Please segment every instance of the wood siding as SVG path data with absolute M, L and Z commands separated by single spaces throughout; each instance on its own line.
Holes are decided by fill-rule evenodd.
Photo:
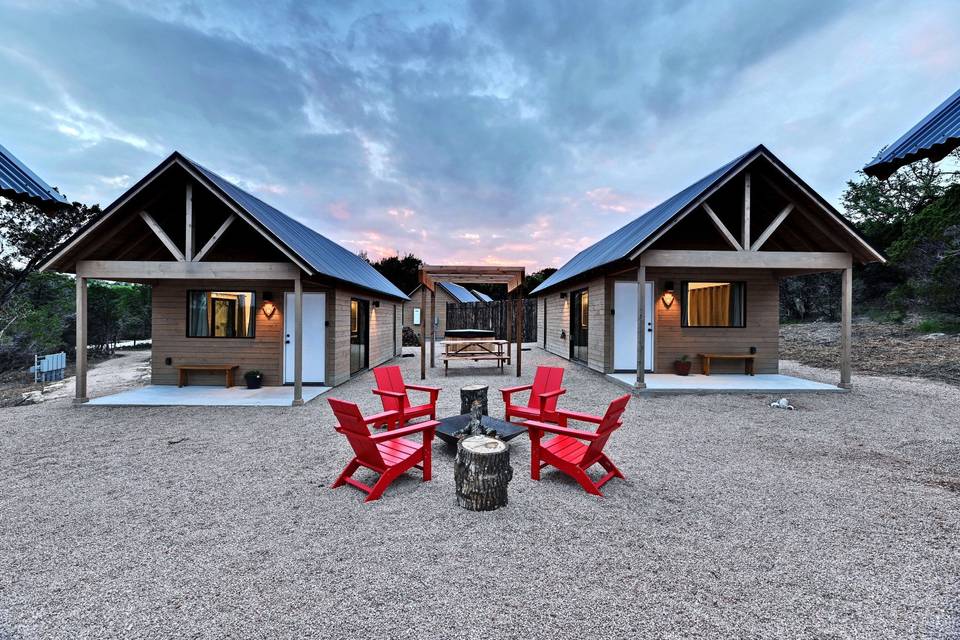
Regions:
M 177 384 L 176 364 L 235 364 L 239 366 L 238 384 L 242 384 L 242 374 L 252 368 L 264 372 L 264 385 L 282 385 L 284 346 L 284 305 L 285 293 L 294 289 L 291 281 L 183 281 L 177 280 L 153 285 L 153 326 L 152 380 L 153 384 Z M 350 378 L 349 346 L 350 299 L 354 297 L 371 301 L 369 363 L 371 368 L 391 359 L 399 352 L 400 328 L 394 332 L 394 319 L 400 320 L 400 302 L 373 297 L 366 294 L 345 289 L 333 289 L 305 281 L 304 292 L 326 292 L 326 326 L 325 384 L 338 385 Z M 257 305 L 255 338 L 186 338 L 187 291 L 192 289 L 203 290 L 251 290 L 257 293 Z M 191 373 L 190 384 L 223 384 L 223 375 Z M 268 320 L 261 310 L 264 290 L 272 292 L 277 312 Z M 380 308 L 372 307 L 375 300 L 380 302 Z M 171 365 L 166 365 L 166 358 L 171 358 Z
M 757 347 L 756 373 L 777 373 L 779 362 L 779 286 L 777 273 L 769 270 L 660 269 L 648 268 L 647 279 L 655 285 L 654 373 L 672 373 L 674 360 L 685 353 L 693 362 L 693 372 L 702 372 L 700 360 L 695 354 L 703 352 L 719 352 L 748 353 L 751 346 Z M 613 323 L 610 309 L 613 303 L 613 283 L 618 280 L 636 282 L 636 270 L 616 275 L 577 284 L 565 290 L 565 299 L 557 291 L 538 297 L 538 328 L 545 334 L 547 352 L 569 359 L 569 301 L 572 292 L 587 287 L 589 292 L 588 366 L 592 369 L 608 373 L 613 371 Z M 746 281 L 746 328 L 701 328 L 680 326 L 680 284 L 682 280 Z M 668 310 L 659 299 L 665 280 L 674 281 L 677 300 Z M 743 372 L 743 362 L 714 361 L 711 370 L 718 373 Z M 544 322 L 544 299 L 546 299 L 546 318 Z

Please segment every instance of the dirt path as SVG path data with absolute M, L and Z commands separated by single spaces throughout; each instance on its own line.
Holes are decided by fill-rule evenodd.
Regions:
M 960 336 L 947 334 L 925 334 L 917 332 L 907 325 L 890 324 L 857 319 L 853 326 L 852 362 L 855 372 L 879 375 L 917 377 L 943 381 L 960 386 Z M 780 358 L 826 369 L 835 369 L 838 365 L 839 323 L 816 322 L 780 326 Z

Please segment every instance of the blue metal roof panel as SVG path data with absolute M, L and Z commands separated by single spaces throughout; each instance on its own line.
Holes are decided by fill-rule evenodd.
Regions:
M 758 147 L 729 162 L 681 191 L 608 236 L 580 252 L 531 292 L 533 294 L 543 291 L 589 271 L 625 258 L 707 190 L 746 157 L 752 154 L 763 147 Z
M 406 295 L 362 258 L 233 184 L 215 173 L 191 160 L 183 158 L 212 182 L 240 207 L 248 213 L 315 270 L 322 274 L 397 298 L 408 299 Z
M 958 90 L 906 133 L 885 149 L 873 160 L 864 167 L 864 172 L 872 176 L 885 179 L 894 173 L 899 168 L 922 158 L 938 161 L 960 145 L 960 90 Z
M 482 302 L 491 302 L 494 300 L 490 296 L 482 292 L 475 290 L 470 290 L 470 292 Z
M 463 286 L 447 281 L 441 281 L 437 283 L 444 288 L 451 296 L 459 302 L 479 302 L 478 298 Z
M 5 148 L 0 144 L 0 195 L 7 195 L 20 198 L 36 204 L 49 204 L 53 203 L 68 204 L 67 198 L 61 194 L 39 177 Z

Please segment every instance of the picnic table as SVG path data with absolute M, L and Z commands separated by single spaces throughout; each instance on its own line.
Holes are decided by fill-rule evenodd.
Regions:
M 490 338 L 448 338 L 443 341 L 444 351 L 441 357 L 445 368 L 445 376 L 449 372 L 449 362 L 459 360 L 476 362 L 485 361 L 494 361 L 502 373 L 504 363 L 510 364 L 510 343 L 505 340 Z

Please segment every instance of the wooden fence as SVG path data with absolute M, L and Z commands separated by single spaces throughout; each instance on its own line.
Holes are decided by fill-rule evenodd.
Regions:
M 465 329 L 479 329 L 492 330 L 499 339 L 514 339 L 516 302 L 509 300 L 499 300 L 490 302 L 458 303 L 446 303 L 446 330 Z M 537 305 L 535 299 L 524 299 L 523 342 L 537 342 Z

